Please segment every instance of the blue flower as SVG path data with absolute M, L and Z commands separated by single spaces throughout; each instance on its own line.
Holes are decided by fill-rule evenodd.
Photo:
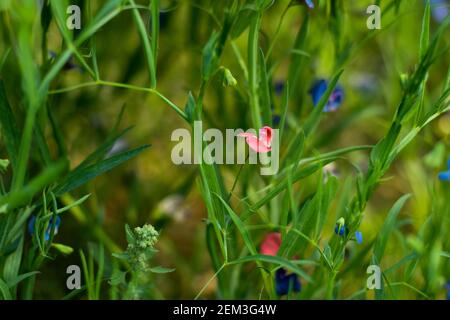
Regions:
M 311 9 L 315 8 L 314 7 L 314 4 L 312 0 L 305 0 L 306 5 Z
M 276 114 L 275 109 L 273 105 L 271 106 L 272 114 L 272 125 L 277 128 L 281 121 L 281 117 L 277 112 Z M 275 92 L 277 90 L 276 86 L 275 88 Z M 280 89 L 281 91 L 284 89 Z
M 447 163 L 448 170 L 446 171 L 440 172 L 438 175 L 439 180 L 444 181 L 450 181 L 450 158 L 449 156 Z
M 346 225 L 345 224 L 345 219 L 342 217 L 337 220 L 334 231 L 335 233 L 336 234 L 340 236 L 348 235 L 349 231 Z
M 284 89 L 285 83 L 282 81 L 276 81 L 274 84 L 274 91 L 277 96 L 280 96 L 282 93 Z
M 274 114 L 272 117 L 272 123 L 274 127 L 276 127 L 280 124 L 281 118 L 278 114 Z
M 335 111 L 339 108 L 342 103 L 344 96 L 344 91 L 341 86 L 337 85 L 331 94 L 328 101 L 325 106 L 323 112 L 330 112 Z M 323 79 L 319 79 L 314 83 L 309 92 L 312 98 L 314 106 L 318 104 L 321 98 L 326 91 L 328 86 L 328 82 Z
M 348 234 L 348 229 L 345 225 L 343 226 L 336 225 L 334 230 L 335 234 L 340 235 L 338 236 L 343 236 L 347 234 Z
M 355 237 L 358 244 L 362 244 L 363 240 L 363 237 L 362 232 L 358 231 L 355 232 Z
M 44 238 L 46 242 L 50 239 L 50 235 L 52 227 L 53 224 L 54 226 L 54 234 L 55 236 L 58 232 L 59 227 L 61 223 L 61 218 L 58 216 L 56 216 L 56 220 L 54 224 L 53 221 L 53 217 L 51 217 L 48 225 L 46 230 L 45 231 Z M 34 235 L 35 233 L 35 229 L 36 217 L 34 214 L 30 219 L 28 225 L 28 231 L 30 235 Z
M 279 268 L 276 272 L 275 277 L 275 287 L 277 295 L 281 296 L 287 294 L 291 291 L 296 292 L 300 292 L 301 290 L 301 284 L 299 279 L 297 275 L 293 273 L 287 275 L 287 271 L 283 268 Z
M 450 281 L 448 281 L 446 285 L 447 296 L 447 300 L 450 300 Z
M 433 18 L 438 22 L 442 22 L 448 15 L 450 11 L 449 9 L 449 5 L 446 0 L 431 0 L 430 2 L 431 6 L 431 10 Z

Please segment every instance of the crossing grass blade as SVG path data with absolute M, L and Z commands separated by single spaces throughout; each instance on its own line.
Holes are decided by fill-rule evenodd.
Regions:
M 313 299 L 372 298 L 372 294 L 362 287 L 367 281 L 366 267 L 374 263 L 382 267 L 382 288 L 375 291 L 375 299 L 444 299 L 449 255 L 446 213 L 450 211 L 447 175 L 447 129 L 450 91 L 448 62 L 450 17 L 442 17 L 430 0 L 374 1 L 382 10 L 382 29 L 369 31 L 353 3 L 342 1 L 300 1 L 195 1 L 185 6 L 173 1 L 149 0 L 75 1 L 81 10 L 82 29 L 68 30 L 70 0 L 15 1 L 0 1 L 0 275 L 0 299 L 62 298 L 59 293 L 68 288 L 51 275 L 66 255 L 77 249 L 81 254 L 69 258 L 82 267 L 85 285 L 62 299 L 152 299 L 201 297 L 208 299 Z M 256 128 L 267 125 L 280 130 L 279 169 L 272 177 L 257 174 L 261 166 L 247 163 L 240 166 L 204 161 L 207 141 L 190 137 L 198 163 L 174 167 L 170 160 L 170 130 L 194 126 L 194 120 L 202 121 L 204 129 Z M 122 107 L 116 120 L 111 116 L 125 100 L 130 106 L 124 118 L 140 128 L 126 139 L 146 140 L 149 132 L 159 140 L 156 152 L 142 153 L 148 146 L 116 152 L 131 129 L 120 122 L 126 112 Z M 279 295 L 279 278 L 275 272 L 282 267 L 303 282 L 299 294 Z M 323 77 L 328 84 L 317 105 L 312 107 L 307 88 Z M 323 113 L 338 84 L 346 96 L 335 113 Z M 88 182 L 116 168 L 113 183 L 94 185 Z M 399 198 L 392 207 L 386 200 L 408 192 L 415 195 L 404 218 L 400 218 L 410 194 Z M 137 156 L 144 157 L 145 169 L 119 166 Z M 223 70 L 232 70 L 236 85 L 223 87 Z M 157 107 L 150 113 L 141 106 L 168 104 L 176 114 Z M 38 272 L 44 272 L 55 290 L 42 287 Z M 126 224 L 124 240 L 110 221 Z M 140 223 L 153 223 L 159 237 L 150 229 L 133 229 Z M 336 220 L 345 224 L 344 235 L 335 232 Z M 272 239 L 275 250 L 263 253 Z M 364 242 L 356 238 L 356 231 L 364 232 Z M 283 87 L 281 94 L 273 88 L 275 82 Z M 184 111 L 176 104 L 188 100 Z M 159 251 L 158 261 L 147 261 Z M 78 165 L 69 170 L 69 159 Z
M 373 254 L 374 260 L 378 265 L 381 261 L 390 236 L 395 227 L 395 224 L 398 216 L 405 203 L 411 196 L 410 194 L 407 194 L 398 199 L 389 212 L 385 221 L 382 228 L 378 234 L 377 239 L 374 245 Z
M 151 146 L 149 145 L 145 145 L 129 151 L 123 152 L 106 159 L 100 161 L 94 164 L 86 166 L 79 170 L 69 173 L 67 177 L 61 182 L 57 186 L 54 191 L 56 195 L 61 195 L 74 189 L 84 184 L 90 180 L 108 171 L 130 159 L 136 156 Z
M 259 51 L 260 77 L 260 82 L 259 89 L 260 87 L 261 107 L 261 111 L 263 124 L 272 127 L 272 118 L 271 105 L 272 107 L 271 98 L 268 75 L 267 72 L 267 67 L 265 61 L 264 54 L 262 50 Z
M 30 182 L 20 189 L 16 190 L 12 190 L 11 192 L 0 198 L 0 213 L 7 213 L 17 208 L 28 204 L 36 194 L 54 182 L 58 180 L 63 173 L 67 170 L 68 164 L 66 160 L 61 160 L 46 168 L 43 172 L 36 177 L 31 180 Z
M 136 4 L 134 0 L 129 0 L 129 2 L 134 8 L 132 9 L 133 13 L 133 17 L 141 39 L 145 54 L 147 66 L 149 70 L 150 80 L 150 88 L 156 88 L 156 72 L 155 53 L 152 49 L 152 43 L 150 43 L 149 37 L 146 30 L 144 22 L 141 16 L 139 11 L 136 7 Z M 156 48 L 156 44 L 153 44 L 153 47 Z M 157 39 L 152 39 L 152 41 L 157 41 Z
M 220 200 L 227 211 L 242 237 L 247 248 L 252 255 L 256 255 L 257 253 L 256 248 L 252 241 L 249 233 L 246 228 L 244 224 L 241 220 L 237 215 L 229 206 L 219 195 L 215 194 L 219 199 Z
M 344 70 L 339 70 L 331 79 L 324 94 L 322 96 L 318 103 L 314 108 L 306 120 L 303 129 L 305 133 L 305 136 L 309 136 L 314 130 L 318 124 L 323 113 L 323 110 L 328 101 L 340 78 Z
M 12 296 L 10 291 L 6 282 L 0 278 L 0 292 L 2 293 L 3 299 L 4 300 L 12 300 Z
M 229 265 L 244 263 L 249 262 L 265 262 L 278 265 L 277 266 L 286 268 L 296 273 L 303 279 L 309 282 L 314 283 L 313 279 L 296 265 L 296 264 L 291 261 L 278 256 L 273 256 L 258 254 L 242 257 L 232 261 L 228 262 Z
M 292 61 L 289 70 L 287 79 L 287 83 L 289 83 L 292 88 L 297 88 L 299 79 L 302 73 L 302 69 L 304 64 L 305 56 L 299 54 L 295 54 L 295 51 L 306 51 L 307 42 L 309 31 L 309 15 L 306 9 L 303 17 L 303 21 L 301 26 L 297 34 L 291 55 L 292 55 Z M 289 98 L 295 99 L 298 95 L 298 90 L 290 90 L 290 92 L 286 91 L 289 89 L 286 86 L 284 94 L 287 94 Z

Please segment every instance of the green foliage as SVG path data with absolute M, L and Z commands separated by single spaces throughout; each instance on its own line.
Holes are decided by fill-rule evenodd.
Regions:
M 131 0 L 81 1 L 83 29 L 70 31 L 66 25 L 68 1 L 54 0 L 39 1 L 22 0 L 0 2 L 0 271 L 0 299 L 65 298 L 109 299 L 212 298 L 277 298 L 273 276 L 280 267 L 296 274 L 302 283 L 302 292 L 286 298 L 315 299 L 375 298 L 380 299 L 441 299 L 444 295 L 443 285 L 449 280 L 449 183 L 437 179 L 437 173 L 444 170 L 449 148 L 449 17 L 437 22 L 431 1 L 377 1 L 383 16 L 382 30 L 367 30 L 364 2 L 316 1 L 312 10 L 302 1 L 191 1 L 167 7 L 166 1 Z M 228 165 L 203 163 L 176 167 L 170 162 L 170 131 L 180 127 L 193 128 L 194 121 L 202 121 L 203 128 L 260 128 L 266 125 L 279 130 L 280 168 L 274 176 L 259 176 L 258 165 Z M 64 257 L 82 266 L 83 286 L 62 297 L 42 287 L 45 280 L 64 291 L 65 277 L 58 264 Z M 366 289 L 366 267 L 374 263 L 382 268 L 383 288 L 372 293 Z M 269 232 L 280 232 L 282 242 L 276 255 L 261 254 L 259 246 Z M 316 78 L 326 78 L 327 87 L 313 107 L 310 89 Z M 342 87 L 345 99 L 333 114 L 323 110 Z M 364 232 L 364 243 L 356 243 L 355 232 Z M 148 152 L 149 145 L 130 147 L 151 140 L 154 147 Z M 202 149 L 193 148 L 194 156 L 203 157 Z M 128 104 L 115 115 L 116 105 Z M 119 231 L 125 224 L 125 238 Z M 137 123 L 134 131 L 128 122 Z M 128 225 L 143 225 L 132 230 Z

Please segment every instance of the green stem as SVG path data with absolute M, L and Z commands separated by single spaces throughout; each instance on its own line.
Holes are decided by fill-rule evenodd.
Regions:
M 69 60 L 74 50 L 73 46 L 69 46 L 59 57 L 45 76 L 42 81 L 38 92 L 41 97 L 45 96 L 52 80 L 56 77 L 60 70 L 64 67 L 65 63 Z M 74 46 L 76 47 L 80 45 L 94 34 L 103 26 L 119 14 L 123 9 L 119 7 L 113 10 L 93 25 L 89 25 L 85 30 L 74 42 Z
M 151 46 L 152 48 L 155 73 L 156 75 L 157 65 L 157 57 L 158 49 L 159 31 L 160 27 L 159 18 L 159 14 L 160 0 L 151 0 L 151 13 L 152 17 L 151 23 L 152 21 L 151 36 Z
M 136 25 L 141 38 L 142 43 L 144 47 L 144 51 L 146 55 L 148 68 L 149 68 L 150 82 L 150 86 L 153 90 L 156 86 L 156 67 L 154 51 L 152 49 L 147 33 L 146 28 L 138 9 L 132 9 Z M 134 0 L 129 0 L 131 5 L 135 6 Z
M 216 272 L 206 283 L 198 293 L 195 297 L 194 300 L 197 300 L 201 295 L 204 291 L 215 278 L 218 277 L 218 276 L 222 270 L 226 267 L 226 263 L 224 263 Z
M 260 114 L 260 110 L 258 92 L 258 50 L 259 46 L 258 42 L 260 25 L 261 21 L 261 15 L 259 12 L 253 19 L 250 25 L 250 28 L 248 42 L 248 62 L 249 76 L 250 104 L 252 114 L 252 118 L 254 129 L 258 131 L 262 126 Z
M 203 80 L 202 80 L 199 91 L 196 108 L 196 120 L 201 121 L 203 112 L 203 100 L 207 84 L 207 81 Z
M 95 35 L 93 35 L 90 40 L 90 45 L 92 52 L 91 51 L 92 57 L 92 62 L 93 66 L 94 78 L 95 80 L 99 80 L 100 76 L 99 71 L 97 57 L 97 51 L 96 46 Z M 89 0 L 87 3 L 87 10 L 90 23 L 92 20 L 92 12 L 91 3 Z
M 333 299 L 333 295 L 334 285 L 337 273 L 336 271 L 331 271 L 331 273 L 329 276 L 328 285 L 327 283 L 327 288 L 326 299 L 330 300 Z
M 107 86 L 128 89 L 138 91 L 146 92 L 157 95 L 161 99 L 179 114 L 184 120 L 188 121 L 187 115 L 176 105 L 172 102 L 165 96 L 155 89 L 142 87 L 120 83 L 108 81 L 99 80 L 97 81 L 87 82 L 68 87 L 60 89 L 49 91 L 49 94 L 58 94 L 68 92 L 86 87 L 99 86 Z
M 274 37 L 266 54 L 266 55 L 265 59 L 267 64 L 269 57 L 270 56 L 275 45 L 278 39 L 280 30 L 281 30 L 281 26 L 285 16 L 288 10 L 291 6 L 290 3 L 284 10 L 279 20 L 279 21 Z
M 21 188 L 24 182 L 26 173 L 26 168 L 28 161 L 31 144 L 32 136 L 34 125 L 36 118 L 36 114 L 37 108 L 32 105 L 29 108 L 26 118 L 24 130 L 22 137 L 20 146 L 17 166 L 17 170 L 13 177 L 12 190 L 15 191 Z
M 247 161 L 249 157 L 249 153 L 248 153 L 245 160 L 243 164 L 241 164 L 237 175 L 234 181 L 231 189 L 228 196 L 227 201 L 227 202 L 229 201 L 236 186 L 242 170 L 245 163 Z

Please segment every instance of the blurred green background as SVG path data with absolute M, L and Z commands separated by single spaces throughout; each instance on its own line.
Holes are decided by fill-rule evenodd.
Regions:
M 170 141 L 171 131 L 187 125 L 156 96 L 125 89 L 93 86 L 51 96 L 55 114 L 62 128 L 73 168 L 106 139 L 123 105 L 125 109 L 121 128 L 135 127 L 115 145 L 116 149 L 151 144 L 151 149 L 72 193 L 74 199 L 91 192 L 91 197 L 78 208 L 89 217 L 85 224 L 73 212 L 64 216 L 56 240 L 77 249 L 87 247 L 88 243 L 104 242 L 110 250 L 116 246 L 126 249 L 124 224 L 135 226 L 151 223 L 161 232 L 156 260 L 159 264 L 176 268 L 175 272 L 153 277 L 161 297 L 178 299 L 194 297 L 214 274 L 205 243 L 205 223 L 206 211 L 196 183 L 197 169 L 194 165 L 173 165 L 170 152 L 175 143 Z M 400 75 L 413 70 L 418 58 L 420 30 L 424 7 L 424 0 L 400 1 L 398 9 L 382 16 L 382 31 L 361 45 L 358 52 L 349 59 L 340 82 L 345 91 L 344 102 L 337 112 L 324 115 L 321 125 L 313 137 L 318 151 L 323 153 L 347 146 L 375 144 L 388 128 L 394 111 L 401 97 Z M 449 154 L 450 115 L 447 113 L 436 120 L 409 145 L 394 164 L 369 202 L 361 229 L 367 242 L 374 239 L 393 203 L 403 194 L 410 193 L 414 195 L 400 215 L 397 229 L 390 240 L 383 263 L 387 267 L 403 258 L 403 248 L 410 245 L 429 214 L 435 189 L 450 187 L 437 179 L 437 173 L 444 170 L 446 158 Z M 158 90 L 180 106 L 186 105 L 188 91 L 196 92 L 199 86 L 202 50 L 213 29 L 219 29 L 213 16 L 222 17 L 224 9 L 233 1 L 161 1 L 161 19 L 158 61 Z M 288 123 L 298 123 L 313 107 L 308 91 L 316 78 L 330 78 L 336 65 L 335 47 L 361 42 L 368 33 L 366 8 L 374 1 L 338 1 L 342 22 L 340 29 L 332 29 L 328 1 L 316 1 L 316 8 L 309 12 L 311 20 L 307 49 L 306 67 L 296 89 L 296 99 L 291 102 Z M 102 79 L 144 86 L 148 85 L 148 75 L 140 39 L 134 24 L 131 10 L 126 10 L 100 30 L 96 37 L 99 69 Z M 220 76 L 215 76 L 204 98 L 206 127 L 225 128 L 248 128 L 249 109 L 241 94 L 245 84 L 244 76 L 231 46 L 227 44 L 220 64 L 228 68 L 238 81 L 238 88 L 223 87 Z M 304 4 L 288 9 L 272 56 L 272 86 L 285 81 L 289 67 L 290 51 L 303 17 Z M 67 265 L 81 263 L 76 251 L 70 255 L 46 261 L 36 282 L 35 298 L 60 298 L 69 293 L 65 286 Z M 428 77 L 426 103 L 436 100 L 446 79 L 450 57 L 448 52 L 431 67 Z M 281 16 L 289 1 L 277 0 L 263 16 L 260 47 L 267 50 Z M 7 59 L 2 72 L 11 105 L 21 105 L 20 76 L 16 60 L 12 56 Z M 336 164 L 342 185 L 355 178 L 351 162 L 365 168 L 368 152 L 356 152 Z M 77 68 L 62 71 L 53 85 L 54 90 L 90 81 L 89 75 Z M 342 297 L 348 296 L 364 287 L 366 279 L 365 269 L 344 275 L 341 285 Z M 61 38 L 53 23 L 49 32 L 49 51 L 61 52 Z M 225 184 L 230 188 L 238 169 L 237 165 L 223 165 Z M 301 182 L 301 189 L 305 196 L 316 187 L 317 175 Z M 0 32 L 0 55 L 10 45 L 8 32 L 3 28 Z M 233 42 L 245 54 L 247 40 L 247 31 Z M 335 218 L 332 208 L 325 238 L 332 235 Z M 398 297 L 407 298 L 415 297 L 415 293 L 401 286 Z M 214 280 L 202 296 L 214 298 Z M 278 110 L 281 98 L 273 90 L 274 110 Z M 443 284 L 450 279 L 450 271 L 445 269 L 439 283 Z M 249 281 L 258 274 L 249 266 L 245 266 Z M 418 272 L 413 279 L 419 288 L 424 279 Z M 446 46 L 450 45 L 450 33 L 446 32 L 443 41 Z M 94 11 L 103 2 L 91 0 L 91 5 Z M 72 1 L 84 9 L 87 1 Z M 431 31 L 435 30 L 440 22 L 432 20 Z M 91 53 L 86 45 L 81 51 L 86 56 Z M 148 12 L 142 12 L 145 22 L 149 22 Z M 37 61 L 43 57 L 36 47 Z M 263 237 L 262 233 L 254 238 L 256 243 Z M 149 1 L 136 1 L 147 6 Z M 49 139 L 50 146 L 55 149 L 55 144 Z M 243 298 L 255 297 L 242 293 Z M 5 149 L 0 144 L 0 155 Z M 448 223 L 450 211 L 445 214 Z M 440 298 L 446 294 L 442 288 Z

